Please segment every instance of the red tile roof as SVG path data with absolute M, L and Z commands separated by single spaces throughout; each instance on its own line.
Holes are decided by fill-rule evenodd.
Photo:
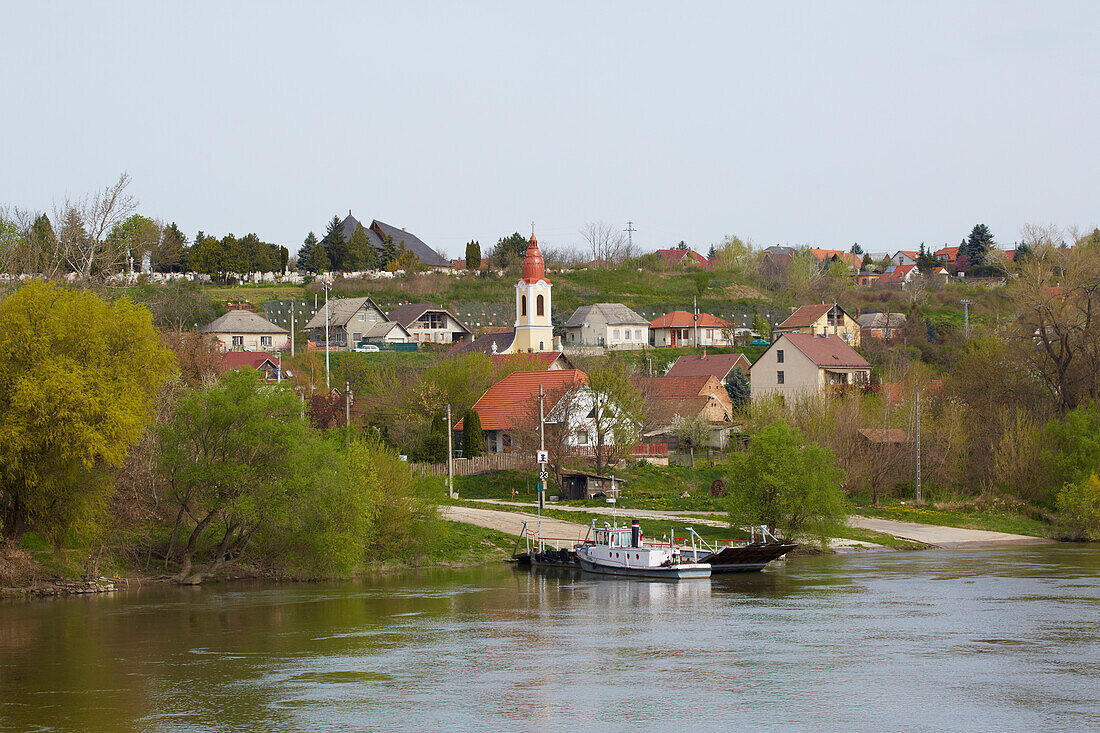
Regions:
M 857 352 L 837 335 L 819 336 L 801 333 L 787 333 L 780 337 L 786 339 L 817 366 L 823 368 L 861 368 L 870 369 L 871 365 Z
M 742 353 L 729 354 L 683 355 L 678 359 L 667 373 L 666 377 L 713 376 L 721 381 L 725 379 L 732 370 L 739 366 L 747 373 L 750 365 L 749 359 Z
M 689 376 L 639 377 L 634 380 L 636 385 L 652 398 L 686 398 L 717 394 L 717 389 L 723 389 L 715 376 L 709 375 Z M 710 384 L 713 379 L 718 384 Z
M 906 278 L 910 272 L 916 268 L 916 265 L 896 265 L 891 268 L 885 273 L 881 279 L 885 282 L 898 283 L 906 282 Z
M 956 260 L 957 258 L 960 247 L 956 246 L 954 247 L 946 247 L 938 250 L 933 254 L 937 257 L 943 255 L 946 260 L 950 262 Z
M 483 431 L 515 428 L 517 420 L 534 407 L 536 408 L 540 384 L 546 395 L 574 385 L 587 383 L 587 375 L 583 371 L 575 369 L 548 371 L 520 371 L 514 372 L 492 386 L 472 407 L 479 415 Z M 461 419 L 455 428 L 462 429 Z M 552 405 L 546 404 L 546 410 L 552 409 Z
M 695 324 L 691 313 L 681 310 L 677 310 L 665 315 L 657 317 L 650 322 L 650 328 L 692 328 Z M 733 324 L 720 318 L 704 313 L 698 313 L 698 327 L 732 328 Z
M 269 362 L 276 368 L 280 367 L 280 362 L 279 358 L 265 352 L 230 351 L 223 354 L 223 364 L 229 369 L 238 369 L 246 366 L 258 369 L 262 367 L 265 362 Z
M 811 304 L 801 306 L 784 321 L 777 326 L 778 329 L 789 328 L 805 328 L 813 325 L 833 308 L 833 304 Z
M 708 265 L 708 260 L 698 253 L 690 249 L 685 249 L 673 248 L 671 249 L 661 249 L 657 250 L 657 254 L 661 256 L 667 264 L 678 264 L 682 262 L 686 259 L 694 261 L 697 264 L 705 266 Z

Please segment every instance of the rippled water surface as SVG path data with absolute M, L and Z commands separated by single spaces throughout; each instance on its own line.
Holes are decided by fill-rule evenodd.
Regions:
M 462 571 L 432 570 L 352 583 L 324 585 L 231 585 L 193 589 L 153 588 L 104 597 L 83 597 L 0 606 L 0 730 L 180 731 L 361 730 L 1097 730 L 1100 721 L 1100 548 L 1052 546 L 797 558 L 764 573 L 673 583 L 533 573 L 499 565 Z

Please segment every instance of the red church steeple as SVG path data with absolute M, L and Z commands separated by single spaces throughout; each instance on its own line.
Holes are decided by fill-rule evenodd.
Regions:
M 538 247 L 536 237 L 532 234 L 529 241 L 529 245 L 526 251 L 522 266 L 522 272 L 523 280 L 528 283 L 533 283 L 543 280 L 549 282 L 545 275 L 545 264 L 541 252 Z

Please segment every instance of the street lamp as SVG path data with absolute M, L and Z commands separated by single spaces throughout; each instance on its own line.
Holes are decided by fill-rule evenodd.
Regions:
M 331 284 L 327 278 L 322 279 L 322 285 L 325 291 L 326 296 L 325 303 L 325 353 L 326 375 L 326 390 L 330 389 L 330 371 L 329 342 L 330 338 L 329 333 L 329 293 Z

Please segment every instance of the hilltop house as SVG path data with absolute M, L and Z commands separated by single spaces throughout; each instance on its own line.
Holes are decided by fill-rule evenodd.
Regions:
M 391 321 L 383 311 L 368 297 L 333 299 L 328 302 L 328 336 L 330 349 L 350 350 L 362 342 L 385 343 L 407 343 L 413 340 L 409 331 L 396 321 Z M 304 326 L 311 341 L 323 344 L 326 336 L 325 323 L 326 308 L 322 306 Z
M 583 306 L 577 309 L 568 320 L 565 325 L 566 334 L 565 343 L 570 346 L 590 346 L 605 347 L 609 349 L 638 349 L 648 345 L 650 322 L 626 306 L 615 303 L 598 303 L 593 305 Z
M 699 313 L 697 321 L 693 318 L 693 314 L 681 309 L 654 319 L 650 323 L 650 345 L 657 347 L 694 346 L 717 346 L 730 347 L 734 345 L 735 339 L 734 327 L 732 323 L 706 313 Z M 698 343 L 696 343 L 696 326 L 698 331 Z
M 376 252 L 381 252 L 384 245 L 386 237 L 390 237 L 398 251 L 403 247 L 413 253 L 419 260 L 422 265 L 433 268 L 453 268 L 451 260 L 446 259 L 417 237 L 403 229 L 381 222 L 375 219 L 365 228 L 367 239 Z M 361 223 L 355 218 L 349 209 L 349 214 L 341 223 L 344 241 L 349 241 Z
M 666 373 L 666 377 L 686 377 L 713 376 L 722 384 L 734 369 L 741 368 L 747 377 L 751 364 L 746 356 L 742 353 L 728 354 L 681 355 Z
M 695 251 L 689 248 L 658 249 L 656 253 L 666 265 L 681 265 L 705 268 L 709 266 L 709 262 L 707 258 Z
M 906 251 L 902 250 L 896 252 L 890 259 L 894 265 L 916 265 L 919 252 L 917 251 Z
M 835 303 L 831 304 L 823 304 L 802 305 L 784 321 L 773 329 L 773 334 L 794 333 L 803 333 L 813 335 L 829 334 L 838 336 L 851 345 L 858 348 L 860 341 L 860 327 L 857 321 Z
M 430 302 L 404 304 L 388 312 L 388 319 L 401 324 L 412 336 L 415 342 L 446 343 L 471 340 L 474 332 L 449 311 Z
M 575 368 L 570 360 L 560 351 L 549 352 L 502 354 L 494 354 L 490 356 L 493 366 L 503 371 L 551 371 Z
M 752 366 L 750 373 L 751 393 L 754 400 L 769 394 L 778 394 L 786 398 L 794 398 L 799 396 L 837 393 L 847 388 L 862 386 L 870 380 L 871 365 L 840 337 L 791 332 L 782 334 Z
M 906 315 L 902 313 L 877 313 L 866 313 L 860 316 L 858 320 L 861 328 L 861 337 L 864 341 L 868 338 L 883 339 L 889 340 L 895 338 L 906 322 Z
M 216 337 L 223 350 L 229 351 L 272 351 L 285 348 L 289 338 L 289 332 L 255 313 L 244 309 L 232 309 L 203 328 L 201 333 Z

